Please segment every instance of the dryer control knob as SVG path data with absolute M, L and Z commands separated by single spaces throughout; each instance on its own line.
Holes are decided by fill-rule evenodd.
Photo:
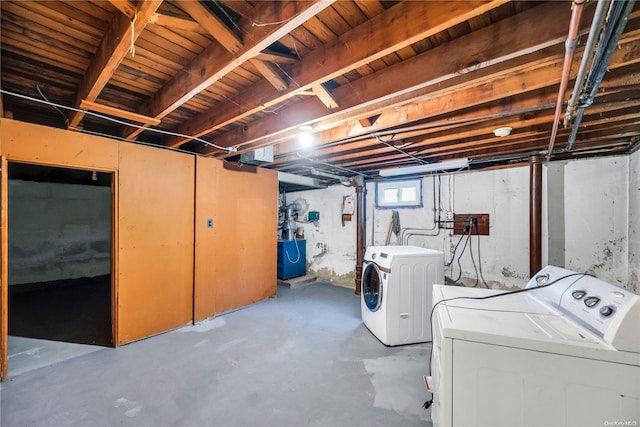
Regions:
M 582 290 L 574 290 L 571 295 L 575 298 L 573 299 L 579 300 L 583 298 L 586 294 L 586 291 Z
M 599 311 L 602 316 L 607 317 L 611 316 L 615 311 L 615 307 L 614 307 L 610 305 L 606 305 L 608 306 L 603 306 Z
M 587 307 L 591 308 L 596 306 L 600 301 L 600 299 L 599 297 L 591 296 L 584 299 L 584 303 Z

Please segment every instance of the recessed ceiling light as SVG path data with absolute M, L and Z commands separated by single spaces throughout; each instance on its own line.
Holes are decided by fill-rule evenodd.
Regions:
M 496 135 L 494 136 L 502 137 L 506 136 L 510 134 L 513 128 L 511 127 L 499 127 L 501 128 L 494 129 L 493 132 Z

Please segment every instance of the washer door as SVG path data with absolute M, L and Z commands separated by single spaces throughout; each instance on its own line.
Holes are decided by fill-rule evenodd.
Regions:
M 363 299 L 368 309 L 373 312 L 377 311 L 379 309 L 382 302 L 383 294 L 383 290 L 381 273 L 378 267 L 375 263 L 369 263 L 365 265 L 363 273 L 361 286 Z

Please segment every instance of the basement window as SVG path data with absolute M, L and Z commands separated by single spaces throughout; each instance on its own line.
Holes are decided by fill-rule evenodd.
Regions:
M 376 183 L 376 208 L 382 208 L 413 207 L 422 207 L 422 179 L 414 179 L 412 180 L 391 181 L 379 182 Z

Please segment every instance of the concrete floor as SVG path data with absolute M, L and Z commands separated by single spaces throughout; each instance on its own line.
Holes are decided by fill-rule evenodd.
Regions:
M 294 289 L 279 287 L 277 297 L 193 326 L 186 327 L 115 349 L 106 348 L 14 376 L 1 386 L 1 426 L 8 426 L 244 426 L 404 426 L 430 426 L 430 411 L 422 408 L 423 402 L 429 398 L 421 378 L 427 371 L 429 344 L 386 348 L 361 323 L 359 298 L 353 295 L 353 290 L 317 282 Z

